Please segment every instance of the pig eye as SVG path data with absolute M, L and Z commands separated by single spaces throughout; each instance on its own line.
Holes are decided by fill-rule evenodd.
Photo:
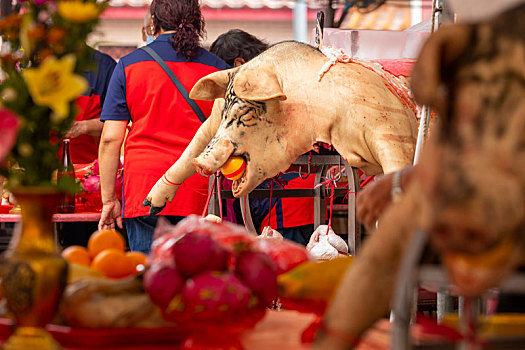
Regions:
M 240 107 L 236 114 L 237 120 L 237 126 L 245 126 L 247 127 L 256 125 L 258 120 L 255 111 L 251 108 L 247 106 L 242 106 L 244 107 Z

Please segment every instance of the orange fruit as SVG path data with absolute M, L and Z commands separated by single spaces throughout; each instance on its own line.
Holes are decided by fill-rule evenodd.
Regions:
M 70 263 L 74 263 L 85 266 L 89 267 L 91 263 L 91 259 L 90 255 L 88 251 L 85 247 L 73 245 L 68 247 L 62 251 L 62 255 L 65 260 Z
M 236 180 L 241 178 L 244 173 L 246 165 L 246 161 L 241 157 L 236 156 L 232 156 L 227 160 L 221 168 L 222 173 L 227 179 L 232 180 Z
M 141 252 L 137 251 L 129 251 L 131 252 L 127 252 L 126 255 L 132 262 L 135 268 L 139 265 L 146 265 L 146 261 L 147 255 Z
M 108 229 L 107 230 L 97 231 L 92 234 L 88 241 L 87 247 L 90 255 L 93 258 L 102 251 L 106 249 L 116 249 L 124 252 L 126 247 L 125 241 L 122 235 L 118 232 L 114 230 Z
M 93 269 L 98 271 L 106 277 L 111 278 L 121 278 L 126 277 L 131 275 L 135 272 L 135 268 L 134 264 L 131 259 L 127 257 L 125 253 L 121 250 L 117 249 L 105 249 L 96 256 L 93 260 L 91 266 Z

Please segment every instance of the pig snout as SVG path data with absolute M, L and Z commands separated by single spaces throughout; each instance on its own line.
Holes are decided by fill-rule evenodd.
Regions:
M 229 139 L 219 139 L 217 140 L 212 140 L 201 154 L 192 160 L 197 172 L 203 176 L 207 176 L 211 175 L 221 168 L 235 150 L 235 148 L 232 143 Z

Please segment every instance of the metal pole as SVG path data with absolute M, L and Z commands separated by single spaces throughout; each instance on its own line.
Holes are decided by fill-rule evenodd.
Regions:
M 314 44 L 315 47 L 318 48 L 323 46 L 323 40 L 324 20 L 325 16 L 323 11 L 318 11 L 317 13 L 316 26 Z
M 307 43 L 307 5 L 305 0 L 296 0 L 295 2 L 293 23 L 294 39 L 295 41 Z
M 427 106 L 423 106 L 420 117 L 420 121 L 417 140 L 415 153 L 414 158 L 414 164 L 418 163 L 423 145 L 428 133 L 429 124 L 430 120 L 431 108 Z M 443 2 L 440 0 L 433 0 L 432 4 L 431 33 L 434 33 L 435 27 L 436 23 L 438 28 L 441 25 L 442 19 L 441 13 L 443 10 Z M 412 8 L 413 14 L 414 12 L 414 8 Z M 418 1 L 413 1 L 414 3 Z
M 425 105 L 422 109 L 420 116 L 420 120 L 418 133 L 414 158 L 414 164 L 417 164 L 419 160 L 423 145 L 427 135 L 429 125 L 430 115 L 430 108 Z
M 422 20 L 422 11 L 423 1 L 421 0 L 411 0 L 410 3 L 411 11 L 410 9 L 411 22 L 411 26 L 412 26 L 421 22 Z
M 416 230 L 402 259 L 395 287 L 392 303 L 392 313 L 394 325 L 392 333 L 392 338 L 391 349 L 396 350 L 406 350 L 411 348 L 409 331 L 411 319 L 411 315 L 414 291 L 418 284 L 417 277 L 417 267 L 427 240 L 427 233 L 423 230 Z
M 327 28 L 331 28 L 334 27 L 334 22 L 335 12 L 333 6 L 333 2 L 332 0 L 328 0 L 328 3 L 326 9 L 326 22 L 325 24 Z

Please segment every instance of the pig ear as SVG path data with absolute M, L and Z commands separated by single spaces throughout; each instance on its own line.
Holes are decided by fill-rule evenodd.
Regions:
M 242 70 L 237 73 L 234 79 L 233 88 L 236 95 L 242 99 L 256 101 L 263 101 L 277 98 L 281 100 L 285 100 L 287 96 L 283 93 L 280 81 L 275 73 L 266 69 L 260 69 Z
M 231 76 L 233 76 L 238 67 L 232 69 L 217 71 L 206 76 L 202 78 L 194 85 L 189 94 L 190 98 L 197 100 L 201 100 L 212 101 L 218 98 L 224 98 L 229 81 Z

